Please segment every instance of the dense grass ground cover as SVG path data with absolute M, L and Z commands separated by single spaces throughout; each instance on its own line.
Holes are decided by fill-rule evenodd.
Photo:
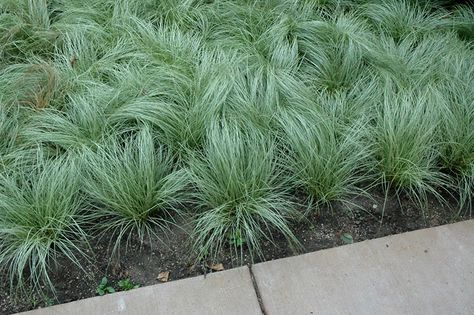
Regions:
M 471 211 L 474 183 L 474 8 L 467 6 L 446 7 L 433 1 L 242 0 L 238 1 L 172 0 L 3 0 L 0 4 L 0 267 L 15 287 L 41 288 L 45 284 L 53 288 L 49 275 L 59 254 L 78 264 L 90 239 L 100 236 L 109 238 L 118 256 L 120 244 L 135 236 L 162 247 L 166 241 L 157 237 L 181 216 L 194 217 L 193 243 L 197 258 L 213 257 L 225 249 L 238 255 L 244 246 L 259 256 L 262 242 L 270 240 L 279 232 L 297 249 L 298 241 L 288 224 L 305 216 L 308 212 L 328 210 L 334 202 L 350 203 L 352 198 L 377 186 L 387 194 L 407 195 L 425 212 L 428 196 L 456 198 L 455 214 Z

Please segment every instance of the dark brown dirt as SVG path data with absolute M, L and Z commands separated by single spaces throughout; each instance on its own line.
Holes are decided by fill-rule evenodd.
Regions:
M 191 226 L 188 219 L 179 224 L 180 228 L 176 227 L 172 228 L 172 237 L 156 243 L 145 242 L 141 246 L 137 239 L 132 240 L 126 252 L 119 258 L 111 262 L 107 241 L 100 240 L 93 244 L 90 261 L 84 263 L 85 272 L 70 263 L 59 264 L 53 273 L 53 281 L 57 287 L 57 299 L 35 297 L 35 296 L 16 298 L 10 294 L 5 280 L 0 285 L 0 314 L 9 314 L 54 304 L 63 303 L 94 296 L 96 288 L 102 277 L 107 276 L 111 284 L 117 289 L 117 282 L 121 279 L 130 278 L 134 283 L 144 286 L 161 283 L 157 278 L 160 272 L 170 271 L 170 281 L 198 275 L 212 271 L 207 268 L 205 263 L 196 263 L 190 246 L 189 233 Z M 323 209 L 310 215 L 303 221 L 294 223 L 292 227 L 304 248 L 298 252 L 293 251 L 283 238 L 277 238 L 272 242 L 264 242 L 264 257 L 256 258 L 254 262 L 266 261 L 342 245 L 341 235 L 348 232 L 356 242 L 449 223 L 469 218 L 456 216 L 454 211 L 449 206 L 441 205 L 434 199 L 429 201 L 429 210 L 424 214 L 410 201 L 403 198 L 399 201 L 395 198 L 387 200 L 382 216 L 384 196 L 379 192 L 374 192 L 371 198 L 358 197 L 353 200 L 351 205 L 333 205 L 332 209 Z M 229 255 L 222 255 L 219 262 L 227 269 L 251 262 L 248 253 L 244 251 L 243 258 Z

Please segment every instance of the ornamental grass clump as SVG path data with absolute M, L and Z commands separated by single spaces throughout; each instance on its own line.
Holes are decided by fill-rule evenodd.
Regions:
M 54 292 L 54 284 L 51 278 L 57 258 L 63 257 L 80 267 L 85 256 L 84 249 L 87 244 L 87 236 L 83 229 L 84 225 L 83 207 L 84 201 L 80 192 L 80 169 L 77 161 L 66 157 L 55 160 L 45 160 L 40 157 L 29 171 L 25 172 L 20 169 L 0 176 L 0 269 L 8 275 L 11 288 L 24 289 L 27 283 L 29 289 L 40 290 L 45 287 Z
M 282 138 L 285 143 L 285 163 L 289 168 L 289 173 L 294 175 L 295 179 L 294 184 L 305 191 L 312 203 L 329 205 L 335 201 L 348 202 L 351 196 L 363 193 L 360 184 L 369 179 L 367 175 L 370 165 L 370 150 L 362 144 L 362 136 L 365 131 L 364 126 L 356 123 L 351 129 L 345 130 L 338 126 L 338 123 L 327 116 L 314 110 L 308 110 L 281 114 L 280 123 L 284 132 Z
M 176 169 L 173 163 L 173 156 L 165 149 L 156 144 L 155 140 L 149 128 L 145 126 L 129 138 L 121 137 L 115 137 L 106 140 L 95 150 L 85 151 L 82 157 L 84 173 L 84 190 L 88 198 L 91 209 L 86 216 L 94 231 L 100 235 L 108 238 L 112 244 L 114 253 L 120 254 L 121 243 L 125 240 L 127 245 L 132 236 L 137 236 L 143 242 L 146 238 L 153 245 L 154 241 L 160 240 L 160 230 L 166 230 L 181 213 L 181 207 L 186 200 L 185 190 L 188 182 L 187 173 L 184 169 Z
M 215 257 L 222 249 L 229 248 L 236 254 L 240 253 L 244 244 L 250 251 L 251 255 L 262 256 L 262 244 L 264 240 L 272 241 L 275 235 L 280 234 L 284 236 L 290 244 L 297 246 L 298 242 L 289 225 L 289 220 L 297 215 L 288 187 L 284 181 L 278 165 L 278 158 L 274 140 L 263 137 L 260 133 L 249 130 L 241 130 L 237 127 L 227 123 L 214 123 L 209 129 L 206 145 L 202 154 L 198 154 L 190 161 L 190 170 L 196 190 L 196 196 L 198 211 L 193 236 L 194 245 L 200 257 Z
M 418 92 L 414 91 L 394 92 L 387 91 L 383 101 L 377 109 L 375 123 L 371 128 L 370 132 L 377 172 L 381 183 L 385 190 L 394 188 L 397 193 L 404 192 L 417 203 L 422 211 L 426 208 L 428 193 L 440 199 L 444 199 L 438 190 L 444 188 L 448 186 L 447 177 L 440 171 L 438 162 L 439 158 L 438 141 L 436 135 L 437 130 L 440 126 L 440 116 L 443 105 L 438 97 L 428 91 Z
M 445 72 L 446 76 L 445 81 L 441 88 L 442 99 L 445 105 L 445 110 L 442 115 L 441 124 L 439 135 L 441 143 L 440 145 L 441 165 L 450 176 L 454 189 L 458 191 L 460 204 L 458 212 L 468 211 L 470 214 L 472 210 L 472 202 L 474 194 L 474 178 L 473 176 L 474 166 L 474 90 L 472 87 L 474 84 L 474 64 L 466 61 L 474 57 L 472 50 L 462 44 L 455 49 L 452 46 L 452 53 L 446 56 L 445 61 Z

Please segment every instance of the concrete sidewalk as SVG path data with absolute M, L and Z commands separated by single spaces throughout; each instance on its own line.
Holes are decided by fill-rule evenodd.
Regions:
M 308 254 L 255 265 L 253 270 L 267 314 L 474 314 L 474 220 L 386 237 Z
M 474 314 L 474 220 L 396 235 L 255 265 L 250 272 L 247 266 L 202 277 L 198 277 L 70 303 L 26 313 L 32 315 L 69 314 L 147 314 L 293 314 Z
M 145 287 L 125 292 L 110 294 L 100 297 L 96 297 L 27 312 L 21 314 L 38 315 L 96 315 L 115 314 L 146 315 L 159 314 L 166 315 L 177 314 L 181 315 L 196 314 L 236 314 L 261 315 L 259 304 L 253 286 L 248 267 L 241 267 L 227 271 L 209 274 L 205 278 L 202 276 Z

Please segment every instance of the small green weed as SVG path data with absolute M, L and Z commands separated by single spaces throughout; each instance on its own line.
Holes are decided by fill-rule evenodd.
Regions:
M 115 293 L 115 289 L 111 286 L 107 278 L 108 277 L 103 277 L 97 287 L 96 292 L 98 295 L 102 296 L 109 293 Z
M 242 246 L 245 244 L 245 238 L 242 237 L 242 234 L 240 229 L 235 231 L 233 232 L 235 233 L 229 233 L 232 231 L 229 231 L 228 239 L 231 246 L 241 247 Z
M 123 279 L 118 282 L 118 285 L 121 291 L 126 291 L 139 288 L 141 286 L 137 284 L 136 284 L 129 279 L 131 278 L 126 278 L 128 279 Z

